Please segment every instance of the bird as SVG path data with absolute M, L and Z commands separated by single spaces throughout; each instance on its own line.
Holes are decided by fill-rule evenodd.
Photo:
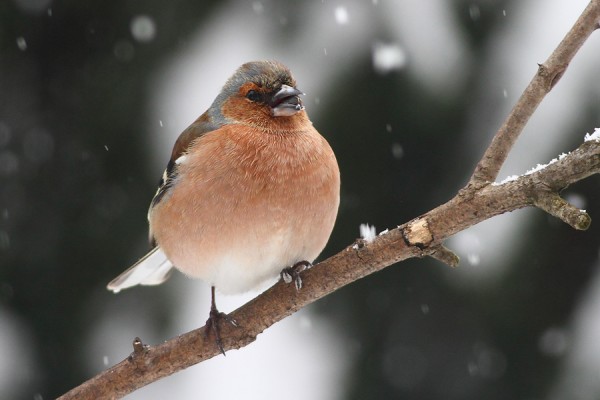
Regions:
M 277 60 L 246 62 L 229 78 L 209 108 L 180 134 L 174 145 L 168 162 L 148 211 L 150 251 L 136 263 L 109 283 L 106 289 L 115 292 L 137 285 L 157 285 L 167 281 L 174 268 L 192 278 L 199 278 L 211 286 L 211 305 L 206 332 L 213 331 L 218 349 L 225 355 L 220 334 L 219 321 L 225 319 L 236 326 L 237 322 L 218 310 L 215 299 L 215 288 L 224 295 L 247 292 L 280 275 L 286 283 L 294 281 L 297 291 L 302 287 L 300 272 L 310 267 L 328 242 L 336 220 L 340 199 L 340 172 L 334 152 L 328 142 L 314 127 L 308 116 L 295 80 L 287 67 Z

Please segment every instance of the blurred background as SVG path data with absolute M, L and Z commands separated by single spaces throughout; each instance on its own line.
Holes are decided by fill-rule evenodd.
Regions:
M 209 288 L 202 282 L 189 280 L 177 274 L 161 287 L 134 288 L 114 296 L 104 285 L 147 251 L 146 211 L 177 135 L 209 106 L 225 81 L 243 62 L 259 59 L 278 59 L 295 73 L 310 118 L 336 151 L 342 175 L 342 198 L 337 225 L 322 258 L 335 253 L 358 237 L 360 223 L 370 223 L 380 231 L 402 223 L 448 200 L 464 185 L 487 144 L 533 75 L 571 26 L 588 2 L 583 0 L 455 0 L 169 1 L 5 0 L 0 3 L 0 399 L 44 399 L 56 397 L 128 356 L 135 335 L 152 345 L 205 324 L 209 307 Z M 578 232 L 538 210 L 524 210 L 497 217 L 459 234 L 447 243 L 461 256 L 461 266 L 454 270 L 429 259 L 407 261 L 347 286 L 267 330 L 252 345 L 198 365 L 135 392 L 128 399 L 240 398 L 245 399 L 600 399 L 600 178 L 595 176 L 564 191 L 565 198 L 590 212 L 594 221 L 588 232 Z M 600 123 L 600 38 L 594 34 L 532 118 L 498 178 L 519 173 L 577 147 Z M 233 310 L 258 293 L 216 299 L 222 311 Z

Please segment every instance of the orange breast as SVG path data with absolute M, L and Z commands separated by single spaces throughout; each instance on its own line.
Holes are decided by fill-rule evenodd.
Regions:
M 282 132 L 266 132 L 261 129 L 238 125 L 230 125 L 204 135 L 192 144 L 183 163 L 179 167 L 177 180 L 168 196 L 153 209 L 150 215 L 151 229 L 158 243 L 175 266 L 187 275 L 200 278 L 224 292 L 243 292 L 278 274 L 281 269 L 302 260 L 313 261 L 323 249 L 330 235 L 337 214 L 340 182 L 338 166 L 334 154 L 324 138 L 308 122 L 302 130 Z

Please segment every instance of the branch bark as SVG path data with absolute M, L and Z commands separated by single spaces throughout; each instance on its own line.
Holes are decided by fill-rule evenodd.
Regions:
M 221 331 L 224 350 L 239 349 L 254 341 L 259 334 L 272 325 L 309 304 L 352 282 L 407 258 L 430 256 L 452 266 L 459 264 L 456 255 L 442 245 L 445 240 L 456 233 L 494 216 L 528 206 L 535 206 L 562 220 L 577 229 L 586 229 L 592 220 L 586 213 L 569 204 L 558 195 L 561 190 L 574 183 L 600 172 L 600 140 L 592 140 L 585 142 L 568 155 L 538 171 L 502 184 L 492 184 L 509 152 L 526 123 L 544 97 L 562 76 L 571 60 L 584 42 L 598 26 L 600 19 L 600 0 L 592 0 L 572 28 L 546 62 L 540 66 L 537 73 L 497 133 L 475 170 L 468 184 L 446 203 L 368 242 L 359 240 L 335 255 L 303 273 L 303 288 L 297 292 L 294 286 L 279 282 L 259 296 L 230 314 L 241 326 L 223 324 Z M 60 397 L 64 400 L 77 399 L 110 399 L 119 398 L 152 382 L 220 354 L 212 336 L 205 336 L 206 327 L 202 327 L 155 346 L 144 345 L 138 337 L 134 341 L 134 352 L 124 360 Z

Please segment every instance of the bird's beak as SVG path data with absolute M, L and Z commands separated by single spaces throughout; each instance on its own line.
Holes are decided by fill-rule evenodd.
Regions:
M 271 99 L 270 104 L 273 116 L 279 117 L 280 116 L 291 116 L 305 109 L 298 95 L 304 95 L 303 92 L 293 87 L 286 85 L 282 85 L 281 89 L 274 94 Z

